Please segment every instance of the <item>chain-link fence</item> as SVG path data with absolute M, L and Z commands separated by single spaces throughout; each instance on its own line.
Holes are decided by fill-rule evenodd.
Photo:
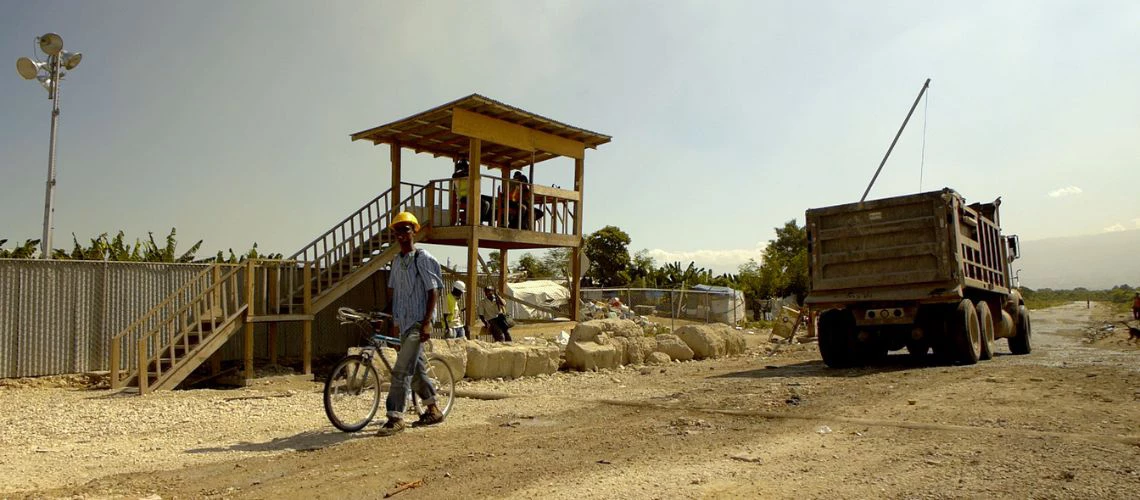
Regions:
M 735 325 L 748 320 L 745 297 L 742 292 L 730 288 L 700 286 L 692 289 L 612 288 L 584 288 L 581 292 L 584 316 L 589 319 L 612 318 L 632 319 L 641 315 L 654 322 L 674 328 L 683 322 L 721 323 Z

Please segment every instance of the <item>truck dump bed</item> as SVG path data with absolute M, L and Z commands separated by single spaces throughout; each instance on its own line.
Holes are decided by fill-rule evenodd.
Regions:
M 950 300 L 963 295 L 963 287 L 976 287 L 1007 294 L 1009 283 L 1004 242 L 997 224 L 997 203 L 966 206 L 961 196 L 949 188 L 939 191 L 870 201 L 807 210 L 806 220 L 809 242 L 809 262 L 811 289 L 807 303 L 836 303 L 857 300 Z

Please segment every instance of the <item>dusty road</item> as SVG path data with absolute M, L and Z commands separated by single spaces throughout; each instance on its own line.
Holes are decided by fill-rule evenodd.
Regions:
M 423 479 L 422 486 L 400 492 L 396 498 L 731 498 L 752 497 L 775 498 L 1140 498 L 1140 352 L 1119 333 L 1091 343 L 1084 339 L 1107 315 L 1104 309 L 1086 309 L 1083 303 L 1034 312 L 1034 354 L 1012 357 L 1001 340 L 997 359 L 968 367 L 916 366 L 897 355 L 878 368 L 826 370 L 812 345 L 771 355 L 766 350 L 728 359 L 518 381 L 465 383 L 465 388 L 509 393 L 517 397 L 493 401 L 459 400 L 455 415 L 441 426 L 379 439 L 367 432 L 346 436 L 323 422 L 316 383 L 293 389 L 297 397 L 244 400 L 249 430 L 205 422 L 167 447 L 168 455 L 148 455 L 150 448 L 130 449 L 136 441 L 130 435 L 91 439 L 66 438 L 45 445 L 49 452 L 11 448 L 0 439 L 0 482 L 17 481 L 0 492 L 6 497 L 227 498 L 373 498 L 394 490 L 399 484 Z M 217 391 L 180 391 L 208 396 L 168 396 L 190 408 L 223 398 Z M 88 460 L 79 448 L 117 442 L 125 451 Z M 6 413 L 20 397 L 43 389 L 0 390 Z M 141 400 L 163 401 L 151 398 L 114 398 L 120 412 Z M 70 449 L 66 464 L 51 449 Z M 173 421 L 164 432 L 181 437 Z M 285 408 L 303 413 L 299 416 L 280 414 Z

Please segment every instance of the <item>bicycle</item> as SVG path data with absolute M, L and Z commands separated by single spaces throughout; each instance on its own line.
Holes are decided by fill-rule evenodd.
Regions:
M 367 339 L 359 354 L 350 354 L 341 359 L 334 367 L 326 379 L 323 398 L 326 415 L 334 426 L 345 432 L 356 432 L 367 426 L 375 416 L 384 393 L 389 390 L 392 376 L 392 363 L 385 354 L 385 348 L 392 347 L 399 348 L 401 339 L 385 335 L 387 322 L 391 320 L 391 315 L 381 312 L 363 313 L 347 307 L 340 307 L 337 312 L 337 318 L 342 325 L 351 324 L 360 328 Z M 426 363 L 428 376 L 436 395 L 436 403 L 446 418 L 453 406 L 455 389 L 453 372 L 443 358 L 435 354 L 425 354 L 421 359 Z M 410 390 L 407 411 L 415 412 L 416 416 L 425 411 L 414 390 Z M 387 372 L 387 381 L 381 379 L 375 361 L 377 356 Z

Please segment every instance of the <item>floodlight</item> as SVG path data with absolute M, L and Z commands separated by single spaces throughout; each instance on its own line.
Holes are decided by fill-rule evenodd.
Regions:
M 82 54 L 77 52 L 73 53 L 66 51 L 61 51 L 60 55 L 62 66 L 68 70 L 72 70 L 79 65 L 82 58 Z
M 63 48 L 63 40 L 58 34 L 52 33 L 48 33 L 40 37 L 39 42 L 40 49 L 50 56 L 58 55 Z
M 21 77 L 28 80 L 35 79 L 41 69 L 45 69 L 46 63 L 38 62 L 26 57 L 20 57 L 17 61 L 17 70 Z

